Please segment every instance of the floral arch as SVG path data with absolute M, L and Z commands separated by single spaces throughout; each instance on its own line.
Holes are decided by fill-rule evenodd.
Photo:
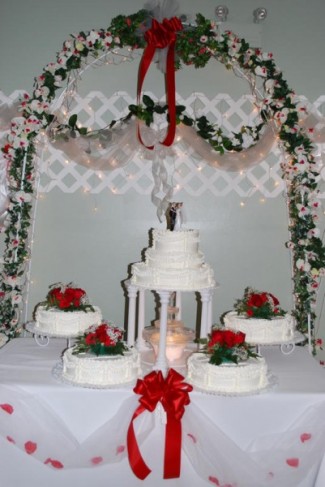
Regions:
M 299 125 L 299 116 L 306 110 L 296 101 L 294 92 L 289 88 L 271 55 L 249 46 L 246 41 L 229 32 L 220 33 L 214 23 L 197 13 L 195 24 L 187 24 L 177 19 L 180 27 L 174 30 L 171 35 L 174 48 L 173 69 L 179 69 L 184 65 L 191 65 L 196 68 L 204 68 L 210 59 L 215 59 L 234 71 L 240 69 L 255 87 L 259 82 L 261 87 L 257 101 L 262 119 L 261 124 L 255 127 L 243 127 L 240 133 L 229 137 L 223 134 L 222 129 L 211 124 L 204 118 L 193 120 L 185 114 L 183 108 L 174 107 L 175 113 L 169 113 L 169 123 L 181 124 L 194 127 L 198 134 L 208 142 L 216 153 L 238 153 L 244 150 L 243 139 L 249 137 L 253 145 L 258 141 L 267 124 L 274 127 L 284 154 L 282 169 L 287 191 L 290 239 L 286 244 L 292 255 L 293 283 L 295 310 L 299 331 L 306 332 L 308 323 L 312 324 L 315 317 L 316 298 L 320 280 L 325 274 L 325 251 L 317 224 L 319 206 L 317 184 L 320 168 L 313 155 L 313 144 L 309 133 Z M 149 11 L 142 10 L 129 16 L 118 15 L 106 30 L 81 32 L 65 41 L 55 61 L 47 65 L 40 76 L 35 79 L 35 87 L 32 96 L 26 95 L 20 104 L 21 116 L 12 119 L 9 135 L 2 151 L 7 162 L 9 204 L 5 214 L 5 248 L 1 271 L 0 311 L 1 321 L 0 330 L 10 338 L 15 337 L 19 332 L 20 313 L 28 266 L 30 229 L 36 176 L 35 159 L 37 137 L 56 120 L 50 106 L 57 92 L 69 79 L 71 74 L 82 69 L 90 58 L 96 59 L 106 53 L 116 53 L 123 49 L 135 50 L 146 49 L 148 37 L 144 32 L 151 32 L 153 21 Z M 144 105 L 139 104 L 131 107 L 129 117 L 140 119 L 149 124 L 152 113 L 163 110 L 144 97 Z M 87 135 L 87 129 L 78 127 L 75 116 L 71 116 L 68 128 L 78 131 L 80 135 Z

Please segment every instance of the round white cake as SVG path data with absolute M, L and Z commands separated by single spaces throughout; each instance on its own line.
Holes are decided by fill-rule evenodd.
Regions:
M 105 355 L 97 356 L 91 353 L 81 353 L 77 355 L 73 355 L 73 347 L 66 350 L 63 355 L 63 364 L 62 377 L 75 384 L 79 385 L 99 387 L 105 387 L 128 383 L 137 379 L 141 372 L 140 363 L 140 354 L 134 349 L 129 350 L 124 352 L 124 355 Z
M 215 287 L 214 273 L 211 267 L 204 262 L 204 255 L 199 249 L 199 230 L 187 230 L 175 231 L 155 229 L 152 232 L 152 245 L 145 252 L 145 261 L 132 264 L 131 271 L 131 283 L 137 286 L 154 289 L 181 290 L 197 290 Z
M 225 394 L 243 394 L 256 392 L 265 388 L 268 384 L 267 373 L 268 369 L 264 358 L 260 357 L 254 358 L 250 358 L 246 361 L 237 364 L 233 363 L 225 363 L 218 366 L 209 363 L 209 357 L 203 353 L 193 353 L 188 360 L 188 371 L 186 381 L 200 389 L 210 392 Z
M 258 344 L 266 344 L 286 342 L 293 338 L 296 330 L 296 323 L 294 317 L 289 314 L 279 317 L 273 317 L 270 319 L 250 318 L 246 318 L 237 314 L 234 310 L 225 315 L 224 320 L 225 327 L 228 328 L 245 333 L 245 341 L 249 343 Z
M 53 308 L 48 309 L 43 305 L 38 306 L 36 311 L 34 328 L 36 333 L 38 331 L 43 334 L 56 335 L 64 337 L 77 336 L 81 334 L 91 326 L 100 324 L 102 320 L 102 313 L 98 307 L 94 306 L 94 311 L 89 310 L 88 312 L 78 310 L 74 311 L 64 311 Z

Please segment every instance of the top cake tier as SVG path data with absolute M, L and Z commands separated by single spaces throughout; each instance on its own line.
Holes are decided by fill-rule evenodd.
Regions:
M 145 258 L 144 262 L 134 263 L 131 268 L 131 283 L 137 286 L 152 289 L 162 289 L 174 291 L 180 290 L 189 291 L 215 287 L 214 273 L 211 267 L 204 262 L 204 255 L 199 249 L 199 230 L 187 230 L 175 231 L 155 229 L 152 232 L 152 245 L 145 252 Z

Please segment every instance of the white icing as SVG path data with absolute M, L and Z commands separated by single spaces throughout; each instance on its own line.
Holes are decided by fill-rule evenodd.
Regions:
M 81 334 L 91 326 L 100 324 L 102 320 L 102 315 L 100 310 L 98 307 L 94 307 L 94 311 L 71 311 L 67 312 L 59 310 L 53 308 L 47 309 L 43 306 L 38 306 L 36 311 L 35 322 L 35 331 L 39 330 L 42 333 L 49 333 L 53 335 L 57 334 L 60 336 L 67 336 L 67 337 Z
M 271 320 L 255 318 L 246 318 L 239 315 L 233 311 L 226 314 L 224 318 L 224 323 L 226 328 L 230 328 L 245 333 L 245 341 L 249 343 L 266 344 L 271 343 L 275 343 L 289 340 L 293 338 L 296 328 L 295 319 L 289 314 L 284 315 L 286 316 L 273 318 Z
M 244 393 L 255 392 L 266 387 L 268 383 L 267 374 L 267 366 L 264 358 L 260 357 L 256 358 L 251 358 L 244 362 L 238 364 L 228 363 L 217 366 L 209 363 L 209 357 L 203 353 L 193 353 L 188 360 L 188 374 L 186 380 L 195 386 L 208 391 L 232 394 L 240 394 Z
M 212 269 L 208 264 L 204 263 L 204 254 L 198 249 L 199 243 L 199 234 L 198 230 L 185 230 L 174 232 L 167 230 L 159 230 L 155 229 L 152 233 L 152 246 L 145 251 L 145 261 L 136 263 L 132 265 L 131 274 L 131 283 L 141 287 L 157 289 L 178 290 L 198 290 L 208 288 L 215 287 L 214 273 Z
M 63 377 L 72 382 L 78 384 L 86 384 L 105 387 L 111 385 L 127 383 L 136 379 L 140 373 L 140 354 L 134 349 L 124 352 L 124 355 L 98 356 L 89 353 L 74 355 L 72 354 L 73 348 L 68 348 L 63 355 L 63 369 L 62 373 Z

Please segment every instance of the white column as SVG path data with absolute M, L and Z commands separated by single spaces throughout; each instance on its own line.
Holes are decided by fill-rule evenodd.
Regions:
M 215 291 L 211 289 L 210 292 L 210 298 L 208 304 L 208 331 L 210 331 L 213 323 L 213 299 L 212 301 L 213 295 L 213 291 Z
M 145 342 L 143 338 L 143 332 L 145 325 L 145 290 L 141 289 L 140 291 L 139 289 L 138 314 L 138 330 L 137 343 L 137 347 L 140 351 L 141 350 L 145 349 Z
M 211 299 L 211 290 L 209 289 L 204 289 L 199 292 L 200 294 L 202 306 L 201 316 L 200 331 L 200 338 L 206 338 L 210 330 L 209 323 L 209 319 L 211 319 L 211 317 L 209 318 L 209 306 Z
M 128 284 L 127 285 L 127 289 L 129 301 L 128 313 L 127 336 L 127 345 L 130 346 L 134 346 L 135 342 L 135 329 L 136 307 L 136 300 L 137 296 L 138 288 L 132 285 Z
M 166 375 L 168 367 L 168 363 L 166 355 L 167 328 L 167 317 L 169 301 L 171 292 L 169 291 L 157 291 L 160 299 L 160 323 L 159 344 L 158 355 L 153 369 L 162 371 L 163 375 Z
M 181 320 L 182 318 L 182 309 L 181 292 L 179 291 L 177 291 L 176 294 L 175 306 L 178 308 L 178 312 L 176 318 L 176 319 Z

